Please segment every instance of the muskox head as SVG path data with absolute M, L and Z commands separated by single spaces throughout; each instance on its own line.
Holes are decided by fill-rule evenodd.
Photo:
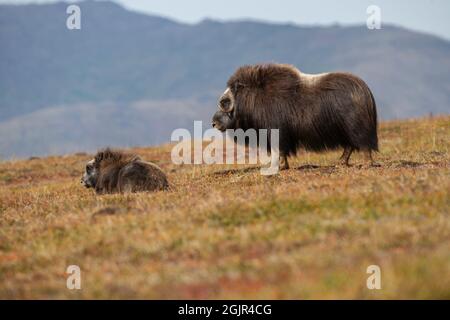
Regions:
M 87 188 L 95 188 L 96 184 L 97 184 L 98 174 L 98 169 L 95 163 L 95 159 L 93 159 L 86 163 L 85 171 L 81 179 L 81 183 Z
M 81 183 L 87 188 L 96 188 L 99 180 L 100 174 L 102 170 L 101 167 L 105 165 L 112 164 L 114 163 L 119 164 L 122 158 L 127 156 L 126 154 L 107 148 L 102 150 L 98 151 L 92 160 L 88 161 L 85 167 L 85 171 L 81 179 Z
M 218 106 L 218 111 L 214 115 L 212 121 L 212 126 L 223 132 L 227 129 L 233 129 L 235 125 L 235 99 L 233 93 L 228 87 L 219 99 Z

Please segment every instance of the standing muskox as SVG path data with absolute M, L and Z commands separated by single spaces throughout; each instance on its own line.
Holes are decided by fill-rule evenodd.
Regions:
M 282 169 L 289 168 L 287 157 L 294 154 L 302 147 L 307 150 L 318 151 L 343 147 L 344 151 L 341 157 L 342 162 L 347 165 L 352 152 L 356 150 L 365 151 L 373 164 L 372 151 L 378 151 L 377 124 L 377 114 L 375 101 L 370 90 L 364 81 L 350 73 L 326 73 L 313 75 L 302 73 L 292 65 L 276 64 L 263 64 L 240 67 L 230 78 L 227 83 L 227 88 L 219 100 L 219 109 L 213 117 L 213 126 L 222 131 L 229 129 L 279 129 L 279 145 Z
M 152 163 L 141 160 L 138 156 L 107 148 L 98 152 L 92 160 L 87 163 L 84 174 L 81 180 L 85 187 L 90 188 L 94 188 L 97 194 L 134 192 L 145 191 L 155 191 L 168 189 L 169 185 L 166 176 L 160 168 Z

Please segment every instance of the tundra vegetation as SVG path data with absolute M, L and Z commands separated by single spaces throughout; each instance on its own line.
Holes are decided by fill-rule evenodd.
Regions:
M 157 164 L 167 173 L 173 187 L 168 191 L 132 194 L 98 195 L 80 185 L 79 178 L 92 155 L 81 154 L 4 162 L 0 163 L 0 298 L 272 298 L 276 299 L 335 298 L 387 299 L 392 298 L 450 298 L 450 176 L 450 116 L 382 122 L 379 129 L 380 153 L 375 156 L 380 167 L 368 167 L 362 154 L 353 156 L 350 167 L 335 165 L 341 151 L 322 153 L 301 152 L 290 160 L 291 169 L 267 178 L 249 165 L 177 165 L 170 162 L 171 145 L 149 148 L 137 148 L 132 151 Z M 81 270 L 81 290 L 69 290 L 66 286 L 66 270 L 69 265 L 78 265 Z M 381 269 L 381 290 L 369 290 L 366 286 L 368 265 L 378 265 Z

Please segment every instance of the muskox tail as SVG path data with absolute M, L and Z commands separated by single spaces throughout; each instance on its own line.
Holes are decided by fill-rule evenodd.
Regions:
M 378 137 L 377 133 L 378 125 L 377 112 L 376 103 L 373 95 L 370 89 L 368 88 L 367 88 L 369 92 L 371 99 L 371 106 L 370 110 L 372 126 L 371 128 L 370 137 L 371 137 L 370 146 L 369 146 L 371 150 L 377 151 L 379 150 L 378 145 Z

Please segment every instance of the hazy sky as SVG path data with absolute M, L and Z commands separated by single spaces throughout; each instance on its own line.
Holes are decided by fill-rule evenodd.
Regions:
M 365 24 L 367 16 L 366 9 L 370 4 L 378 5 L 381 9 L 382 23 L 392 23 L 412 29 L 435 34 L 450 40 L 450 0 L 343 0 L 339 1 L 329 0 L 313 0 L 309 1 L 293 0 L 170 0 L 115 0 L 130 9 L 166 16 L 184 22 L 196 22 L 205 18 L 211 18 L 224 20 L 248 18 L 277 22 L 293 22 L 297 24 L 329 24 L 337 22 L 343 24 Z M 55 0 L 0 0 L 0 3 L 34 3 L 55 2 Z

